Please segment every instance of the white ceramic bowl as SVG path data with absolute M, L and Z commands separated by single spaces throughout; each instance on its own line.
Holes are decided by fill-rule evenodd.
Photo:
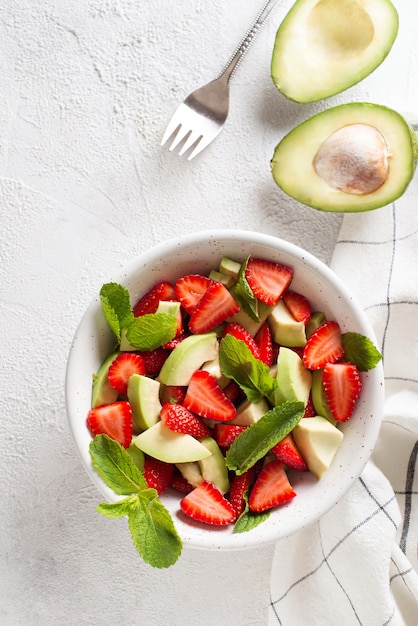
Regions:
M 364 313 L 340 279 L 324 264 L 301 248 L 274 237 L 248 231 L 221 230 L 194 233 L 161 244 L 145 252 L 131 262 L 124 271 L 108 277 L 108 282 L 113 281 L 123 284 L 130 291 L 132 304 L 157 282 L 163 279 L 173 280 L 187 273 L 206 273 L 217 267 L 221 258 L 225 255 L 241 261 L 249 255 L 266 258 L 292 266 L 294 270 L 292 288 L 306 295 L 316 310 L 324 311 L 328 318 L 337 320 L 343 332 L 354 331 L 366 335 L 375 341 L 373 332 Z M 274 510 L 268 520 L 249 532 L 234 535 L 231 527 L 206 527 L 184 519 L 179 513 L 179 496 L 173 493 L 163 494 L 162 500 L 171 513 L 185 546 L 209 550 L 250 548 L 276 541 L 308 526 L 329 511 L 347 491 L 360 474 L 371 454 L 379 432 L 383 407 L 383 370 L 381 364 L 369 373 L 363 373 L 363 391 L 352 419 L 340 426 L 344 434 L 344 439 L 329 470 L 319 481 L 310 473 L 293 474 L 291 481 L 298 495 L 290 503 Z M 114 501 L 118 498 L 104 483 L 92 467 L 89 451 L 90 435 L 86 426 L 86 417 L 90 407 L 92 375 L 112 349 L 114 340 L 103 315 L 98 293 L 82 318 L 71 347 L 66 374 L 66 398 L 69 420 L 75 443 L 87 472 L 105 500 Z

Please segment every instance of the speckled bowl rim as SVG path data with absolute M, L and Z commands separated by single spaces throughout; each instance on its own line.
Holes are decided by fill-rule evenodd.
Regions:
M 185 273 L 206 272 L 216 267 L 224 254 L 240 261 L 249 255 L 260 256 L 292 265 L 295 271 L 292 287 L 305 293 L 316 309 L 324 311 L 330 319 L 336 319 L 344 332 L 350 330 L 366 335 L 376 342 L 373 330 L 365 314 L 343 281 L 326 265 L 314 256 L 296 245 L 270 235 L 244 230 L 221 229 L 195 232 L 161 243 L 139 255 L 106 282 L 114 281 L 122 284 L 130 291 L 132 303 L 155 283 L 164 278 L 171 280 Z M 328 471 L 319 482 L 309 473 L 291 473 L 291 481 L 298 495 L 288 504 L 273 511 L 267 521 L 247 533 L 234 534 L 232 527 L 220 528 L 205 526 L 186 519 L 179 509 L 179 496 L 173 493 L 163 494 L 162 499 L 172 515 L 185 547 L 209 550 L 229 550 L 250 548 L 271 543 L 290 535 L 311 525 L 331 509 L 349 489 L 360 475 L 374 448 L 380 428 L 383 411 L 384 393 L 383 367 L 380 363 L 374 370 L 363 374 L 363 392 L 353 417 L 341 427 L 345 439 Z M 102 312 L 98 294 L 91 303 L 79 324 L 71 346 L 67 365 L 65 387 L 67 412 L 72 435 L 84 468 L 106 501 L 114 501 L 118 498 L 103 482 L 92 466 L 88 448 L 91 439 L 85 424 L 86 415 L 90 406 L 92 375 L 112 348 L 113 339 Z

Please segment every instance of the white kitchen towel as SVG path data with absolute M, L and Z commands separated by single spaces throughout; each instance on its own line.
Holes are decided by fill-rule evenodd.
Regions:
M 382 353 L 385 378 L 385 404 L 382 426 L 373 455 L 360 477 L 343 499 L 316 524 L 290 538 L 276 543 L 271 578 L 271 597 L 268 626 L 355 626 L 418 626 L 418 620 L 418 380 L 418 181 L 416 176 L 404 196 L 391 205 L 369 213 L 345 215 L 332 261 L 333 270 L 344 280 L 365 310 L 373 327 Z

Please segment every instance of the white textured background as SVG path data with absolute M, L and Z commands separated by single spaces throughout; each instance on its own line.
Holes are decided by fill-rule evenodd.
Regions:
M 69 432 L 65 410 L 64 383 L 66 360 L 73 334 L 86 307 L 114 267 L 121 267 L 141 250 L 184 232 L 218 227 L 254 229 L 291 240 L 329 263 L 341 217 L 317 212 L 287 200 L 273 184 L 268 165 L 276 142 L 295 124 L 329 105 L 361 98 L 412 111 L 417 102 L 416 85 L 408 82 L 410 64 L 416 61 L 415 47 L 418 12 L 414 2 L 396 2 L 402 19 L 400 35 L 387 61 L 359 86 L 318 105 L 295 105 L 278 95 L 269 77 L 269 65 L 276 27 L 292 2 L 285 0 L 275 10 L 232 82 L 230 117 L 218 140 L 190 164 L 158 146 L 164 128 L 178 104 L 191 90 L 217 76 L 260 7 L 257 2 L 237 0 L 70 0 L 6 0 L 0 9 L 0 307 L 1 314 L 0 463 L 0 623 L 9 626 L 66 625 L 249 626 L 266 624 L 272 546 L 253 551 L 222 554 L 187 551 L 170 570 L 157 571 L 143 564 L 131 544 L 125 520 L 106 520 L 94 511 L 100 497 L 83 470 Z

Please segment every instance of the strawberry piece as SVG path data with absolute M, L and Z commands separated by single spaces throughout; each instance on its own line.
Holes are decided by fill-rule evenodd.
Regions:
M 108 380 L 111 386 L 121 394 L 126 396 L 129 379 L 133 374 L 138 374 L 145 375 L 146 371 L 144 360 L 140 355 L 133 352 L 122 352 L 115 358 L 109 367 L 108 372 Z
M 191 377 L 183 403 L 185 407 L 203 417 L 220 421 L 227 421 L 233 419 L 236 414 L 236 409 L 232 402 L 229 400 L 214 377 L 206 371 L 202 370 L 197 370 Z
M 303 295 L 295 291 L 287 290 L 283 295 L 283 300 L 286 306 L 296 321 L 302 322 L 306 325 L 309 321 L 312 311 L 310 303 L 307 298 Z
M 253 468 L 251 468 L 240 475 L 235 475 L 232 479 L 229 494 L 229 499 L 235 511 L 237 518 L 241 515 L 245 507 L 244 495 L 248 493 L 254 475 Z
M 250 493 L 249 500 L 249 509 L 255 512 L 261 512 L 272 508 L 278 505 L 288 502 L 297 495 L 293 489 L 287 477 L 283 464 L 279 460 L 270 462 L 263 467 L 258 475 Z
M 223 333 L 224 338 L 227 334 L 231 335 L 237 339 L 243 341 L 248 347 L 255 358 L 260 359 L 260 352 L 258 347 L 252 336 L 250 334 L 243 326 L 238 323 L 234 322 L 230 322 L 225 325 Z
M 289 433 L 271 449 L 271 451 L 277 459 L 291 469 L 303 472 L 308 471 L 308 467 L 304 459 L 297 448 L 293 437 L 291 433 Z
M 324 368 L 327 363 L 332 363 L 338 361 L 344 354 L 344 349 L 341 340 L 341 331 L 339 325 L 336 321 L 326 321 L 314 331 L 308 340 L 303 351 L 303 363 L 308 369 L 315 370 Z
M 230 447 L 233 442 L 247 427 L 239 425 L 222 423 L 218 423 L 214 425 L 214 437 L 216 441 L 220 447 L 226 449 Z
M 312 395 L 310 393 L 308 400 L 307 404 L 306 404 L 303 416 L 305 418 L 313 417 L 317 415 L 317 411 L 316 410 L 312 399 Z
M 186 313 L 191 314 L 204 294 L 214 281 L 207 277 L 196 274 L 192 274 L 181 277 L 175 284 L 175 289 L 176 297 L 180 302 Z
M 193 490 L 193 486 L 186 480 L 179 470 L 175 469 L 172 476 L 169 486 L 179 492 L 183 494 L 188 494 Z
M 234 522 L 236 518 L 236 514 L 232 505 L 213 484 L 207 481 L 203 481 L 198 487 L 196 487 L 180 501 L 180 506 L 183 513 L 194 520 L 208 524 L 223 526 Z
M 87 426 L 93 436 L 100 434 L 105 434 L 121 444 L 124 448 L 128 448 L 131 443 L 133 432 L 133 428 L 132 413 L 130 405 L 127 401 L 119 401 L 117 402 L 103 405 L 90 409 L 87 416 Z
M 162 423 L 168 428 L 173 431 L 190 435 L 194 437 L 207 437 L 211 436 L 211 432 L 207 425 L 197 416 L 187 409 L 186 407 L 176 403 L 167 403 L 162 408 L 160 412 Z
M 183 386 L 175 385 L 161 386 L 160 397 L 160 401 L 162 405 L 169 403 L 177 403 L 182 404 L 184 400 L 186 394 L 187 388 Z
M 145 456 L 143 474 L 149 488 L 153 488 L 157 491 L 159 495 L 165 491 L 170 484 L 173 474 L 175 468 L 174 464 L 164 462 L 155 458 L 149 456 Z
M 175 300 L 176 296 L 174 287 L 169 281 L 161 281 L 148 291 L 135 305 L 133 309 L 133 313 L 135 317 L 141 316 L 145 314 L 155 313 L 157 309 L 160 300 Z
M 237 404 L 240 400 L 242 395 L 241 390 L 239 386 L 235 381 L 231 380 L 223 389 L 224 393 L 231 402 L 236 406 Z
M 352 415 L 357 400 L 361 392 L 362 387 L 362 383 L 359 371 L 355 365 L 347 362 L 341 363 L 327 364 L 323 370 L 322 379 L 326 397 L 333 416 L 338 422 L 343 422 L 348 420 Z
M 267 305 L 275 305 L 291 283 L 293 276 L 293 268 L 282 264 L 267 260 L 258 258 L 249 258 L 245 272 L 245 277 L 255 297 Z
M 141 351 L 137 353 L 142 357 L 145 367 L 145 372 L 148 377 L 154 377 L 158 375 L 165 361 L 168 358 L 169 352 L 161 346 L 155 349 L 150 351 Z
M 226 287 L 222 283 L 214 281 L 201 298 L 190 317 L 189 324 L 190 331 L 194 334 L 202 334 L 208 332 L 239 311 L 240 307 Z
M 262 361 L 269 367 L 271 367 L 273 360 L 273 342 L 272 337 L 271 330 L 267 322 L 264 322 L 261 326 L 254 338 L 254 340 L 259 349 L 260 359 Z
M 185 332 L 181 332 L 180 334 L 176 335 L 173 339 L 166 343 L 163 347 L 168 350 L 172 350 L 182 341 L 186 338 L 189 334 Z

